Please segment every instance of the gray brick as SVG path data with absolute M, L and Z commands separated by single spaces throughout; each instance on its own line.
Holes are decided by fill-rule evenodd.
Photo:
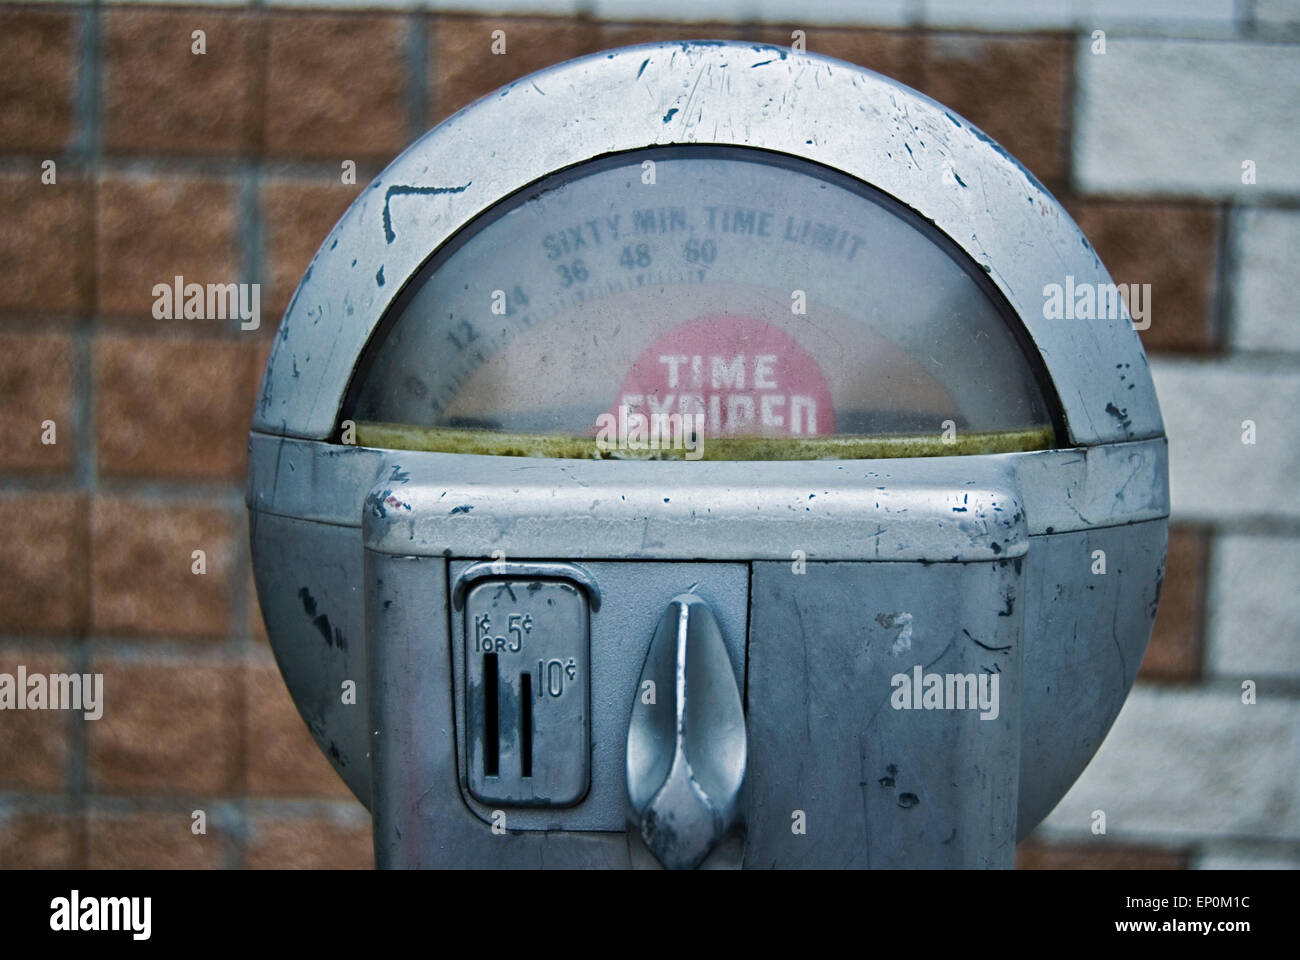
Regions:
M 1193 32 L 1202 35 L 1217 29 L 1224 36 L 1236 26 L 1235 0 L 1075 0 L 1075 6 L 1081 25 L 1087 29 L 1122 30 L 1135 28 L 1180 35 Z
M 985 0 L 975 3 L 970 0 L 921 0 L 921 22 L 927 26 L 1017 31 L 1078 28 L 1089 35 L 1095 29 L 1118 32 L 1142 31 L 1159 35 L 1196 35 L 1230 36 L 1237 23 L 1233 0 Z
M 983 0 L 979 3 L 972 3 L 967 0 L 922 0 L 922 24 L 936 27 L 960 27 L 990 30 L 1024 30 L 1060 28 L 1068 27 L 1075 19 L 1078 0 Z
M 1287 44 L 1114 38 L 1105 55 L 1090 54 L 1086 37 L 1081 39 L 1077 59 L 1077 108 L 1074 142 L 1076 183 L 1086 192 L 1221 196 L 1225 195 L 1300 194 L 1300 165 L 1294 161 L 1300 149 L 1300 97 L 1295 96 L 1300 48 Z M 1257 184 L 1243 185 L 1242 162 L 1255 161 Z
M 1295 788 L 1300 772 L 1300 701 L 1264 697 L 1254 705 L 1242 705 L 1239 691 L 1231 684 L 1206 689 L 1136 687 L 1092 763 L 1045 822 L 1053 835 L 1089 839 L 1092 811 L 1105 810 L 1108 834 L 1095 842 L 1168 842 L 1205 837 L 1300 839 L 1300 799 Z
M 1211 842 L 1192 861 L 1191 868 L 1199 870 L 1300 870 L 1300 847 L 1242 842 Z
M 1233 270 L 1230 288 L 1233 292 L 1231 327 L 1231 344 L 1238 349 L 1300 352 L 1300 310 L 1295 293 L 1295 279 L 1300 273 L 1300 211 L 1245 208 L 1234 214 L 1231 224 Z
M 1295 444 L 1295 417 L 1300 408 L 1300 370 L 1273 369 L 1271 365 L 1241 361 L 1197 362 L 1154 358 L 1150 363 L 1169 440 L 1171 501 L 1174 517 L 1183 522 L 1227 523 L 1268 518 L 1300 519 L 1300 498 L 1294 495 L 1300 470 L 1300 445 Z M 1242 444 L 1242 421 L 1249 419 L 1256 423 L 1256 444 Z
M 1295 37 L 1300 36 L 1300 0 L 1254 0 L 1254 19 L 1257 29 L 1266 36 L 1278 36 Z
M 1210 673 L 1240 679 L 1257 679 L 1261 676 L 1282 675 L 1300 678 L 1300 593 L 1295 588 L 1300 579 L 1300 538 L 1282 536 L 1230 535 L 1217 538 L 1212 549 L 1207 660 Z

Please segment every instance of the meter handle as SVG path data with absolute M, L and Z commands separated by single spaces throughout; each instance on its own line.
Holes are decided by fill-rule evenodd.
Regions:
M 744 711 L 733 667 L 712 610 L 706 601 L 690 593 L 673 598 L 659 621 L 640 676 L 628 730 L 627 775 L 632 825 L 665 868 L 686 869 L 698 866 L 739 820 L 740 793 L 747 765 L 747 738 Z

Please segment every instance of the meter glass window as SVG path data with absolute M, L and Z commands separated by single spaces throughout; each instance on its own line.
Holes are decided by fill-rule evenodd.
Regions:
M 863 183 L 808 161 L 753 149 L 684 146 L 613 155 L 559 172 L 507 198 L 465 228 L 423 267 L 390 308 L 362 358 L 341 414 L 357 424 L 357 442 L 370 446 L 508 455 L 762 460 L 969 454 L 1050 448 L 1056 436 L 1045 375 L 1017 320 L 989 280 L 949 239 L 900 203 Z

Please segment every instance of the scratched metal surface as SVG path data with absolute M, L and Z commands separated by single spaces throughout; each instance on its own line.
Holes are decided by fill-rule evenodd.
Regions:
M 523 830 L 497 835 L 463 801 L 457 767 L 452 662 L 447 626 L 446 560 L 375 556 L 368 561 L 367 633 L 391 639 L 371 651 L 368 680 L 374 692 L 368 726 L 363 720 L 362 731 L 373 730 L 374 796 L 382 801 L 373 805 L 376 866 L 383 868 L 628 868 L 632 863 L 628 831 L 569 831 Z
M 1020 821 L 1022 834 L 1046 814 L 1082 770 L 1103 739 L 1130 688 L 1149 636 L 1162 577 L 1167 521 L 1113 513 L 1119 492 L 1133 487 L 1128 470 L 1094 470 L 1087 471 L 1093 493 L 1076 498 L 1085 511 L 1058 518 L 1062 528 L 1028 538 L 1025 581 L 1026 620 L 1024 706 Z M 254 511 L 253 537 L 258 589 L 274 647 L 290 690 L 323 751 L 359 798 L 369 801 L 370 788 L 364 707 L 365 685 L 361 685 L 361 709 L 341 706 L 337 693 L 343 680 L 363 676 L 367 656 L 359 585 L 364 581 L 361 530 L 353 526 L 297 520 Z M 316 493 L 353 504 L 352 514 L 359 525 L 362 499 L 377 475 L 390 476 L 393 469 L 376 467 L 365 476 L 342 475 L 327 483 L 298 457 L 319 454 L 322 443 L 301 443 L 277 457 L 269 438 L 262 455 L 293 476 L 315 477 Z M 454 543 L 444 535 L 448 524 L 421 523 L 419 529 L 439 539 L 408 540 L 400 552 L 440 554 Z M 551 556 L 609 553 L 611 543 L 598 537 L 586 546 L 569 535 Z M 907 510 L 902 473 L 916 461 L 875 464 L 893 471 L 894 506 Z M 449 477 L 445 454 L 388 454 L 416 467 L 421 459 L 434 459 L 433 472 Z M 1094 549 L 1106 549 L 1111 574 L 1093 577 L 1090 570 Z M 377 523 L 399 540 L 410 535 L 399 521 Z M 1022 497 L 1031 507 L 1025 523 L 1042 531 L 1042 518 L 1033 512 L 1034 497 Z M 1032 462 L 1034 474 L 1043 470 L 1040 454 L 1021 454 L 1012 459 Z M 782 539 L 759 536 L 751 547 L 751 554 Z M 483 549 L 495 541 L 481 528 L 474 535 Z M 990 560 L 992 552 L 975 544 L 970 555 Z M 959 463 L 968 467 L 985 458 L 963 458 Z M 298 502 L 290 484 L 279 490 Z M 324 638 L 322 616 L 328 619 L 329 638 Z
M 511 507 L 514 486 L 552 495 L 557 516 L 533 529 L 537 556 L 780 559 L 791 545 L 774 521 L 757 537 L 752 530 L 765 503 L 792 510 L 795 487 L 820 484 L 824 495 L 805 502 L 803 532 L 825 559 L 851 556 L 868 519 L 898 521 L 876 539 L 899 560 L 963 558 L 982 568 L 1023 555 L 1024 667 L 1017 831 L 1022 835 L 1049 810 L 1094 753 L 1128 692 L 1149 635 L 1163 569 L 1168 504 L 1166 443 L 1141 344 L 1126 321 L 1044 321 L 1041 288 L 1072 274 L 1077 282 L 1110 282 L 1106 272 L 1065 212 L 1020 166 L 970 125 L 914 91 L 852 65 L 772 47 L 671 44 L 626 49 L 554 67 L 498 91 L 425 136 L 365 191 L 327 238 L 288 309 L 268 363 L 250 440 L 249 501 L 258 592 L 285 680 L 320 746 L 359 798 L 369 803 L 372 786 L 367 694 L 411 737 L 422 723 L 449 734 L 420 765 L 391 752 L 373 758 L 375 783 L 405 796 L 410 809 L 376 811 L 377 860 L 390 865 L 484 865 L 512 850 L 516 865 L 630 865 L 637 853 L 620 832 L 494 838 L 462 801 L 456 772 L 453 683 L 448 646 L 444 592 L 430 591 L 417 569 L 437 565 L 455 537 L 461 556 L 485 556 L 489 543 L 517 547 L 541 501 Z M 781 484 L 754 483 L 753 465 L 528 461 L 341 447 L 328 444 L 348 381 L 369 335 L 404 283 L 442 242 L 504 195 L 562 167 L 605 153 L 673 143 L 740 144 L 796 153 L 858 177 L 902 199 L 945 231 L 988 273 L 1022 318 L 1053 379 L 1073 449 L 945 460 L 783 464 Z M 973 483 L 1014 500 L 1022 516 L 1006 539 L 936 525 L 952 491 Z M 689 527 L 681 507 L 654 503 L 665 488 L 677 499 L 717 500 L 733 529 L 726 537 L 670 542 Z M 420 505 L 419 523 L 372 517 L 375 552 L 363 552 L 362 516 L 368 494 L 389 506 Z M 393 834 L 403 816 L 442 825 L 428 849 L 400 844 Z M 433 479 L 465 499 L 456 527 L 434 509 Z M 654 506 L 666 535 L 633 541 L 627 519 Z M 635 509 L 593 505 L 594 491 L 637 490 Z M 428 490 L 408 496 L 378 482 L 404 474 L 423 479 Z M 1090 576 L 1091 550 L 1107 549 L 1114 576 Z M 341 705 L 340 683 L 364 676 L 358 704 Z M 562 515 L 588 525 L 582 536 L 555 537 Z M 394 600 L 389 614 L 365 607 L 361 589 L 368 584 L 374 602 Z M 503 140 L 501 130 L 527 131 L 524 150 Z M 1005 860 L 981 846 L 967 851 L 984 863 Z M 390 640 L 367 651 L 366 631 Z M 417 563 L 399 555 L 423 551 L 437 556 Z
M 255 431 L 307 438 L 329 437 L 358 356 L 379 320 L 406 282 L 435 249 L 501 198 L 557 170 L 607 153 L 681 143 L 744 145 L 799 155 L 845 172 L 902 200 L 949 235 L 991 278 L 1021 317 L 1056 386 L 1071 444 L 1085 445 L 1161 436 L 1164 431 L 1141 344 L 1127 319 L 1074 321 L 1043 319 L 1043 287 L 1049 283 L 1109 283 L 1111 279 L 1090 245 L 1063 209 L 1027 171 L 979 129 L 918 92 L 866 69 L 821 56 L 768 46 L 715 42 L 647 45 L 598 54 L 542 70 L 478 101 L 426 134 L 393 162 L 356 200 L 322 244 L 286 312 L 270 355 L 254 417 Z
M 1019 833 L 1022 838 L 1049 813 L 1082 772 L 1106 736 L 1136 679 L 1152 630 L 1165 571 L 1168 520 L 1161 520 L 1034 538 L 1024 570 L 1026 641 L 1024 654 Z M 1092 573 L 1093 552 L 1106 551 L 1106 574 Z
M 477 485 L 524 482 L 533 487 L 550 484 L 561 498 L 592 484 L 685 491 L 692 485 L 747 487 L 757 479 L 752 465 L 744 462 L 652 463 L 511 458 L 357 448 L 253 433 L 250 439 L 248 505 L 256 511 L 353 527 L 361 526 L 362 503 L 375 483 L 397 474 L 422 473 L 460 484 L 471 494 Z M 921 480 L 967 487 L 995 463 L 1014 471 L 1017 494 L 1023 501 L 1031 535 L 1107 527 L 1166 517 L 1169 513 L 1167 441 L 1158 439 L 1094 447 L 945 459 L 811 462 L 790 461 L 780 464 L 782 482 L 810 487 L 802 494 L 804 514 L 830 520 L 832 506 L 826 497 L 807 499 L 818 484 L 846 496 L 855 496 L 854 485 L 885 494 L 880 510 L 889 513 L 889 488 Z
M 754 866 L 1010 866 L 1015 845 L 1059 799 L 1099 745 L 1131 686 L 1149 634 L 1163 562 L 1164 520 L 1035 539 L 1034 550 L 1023 559 L 966 564 L 811 564 L 805 576 L 792 576 L 788 563 L 755 563 L 749 609 L 747 693 L 752 759 L 745 863 Z M 388 639 L 371 654 L 370 683 L 384 694 L 371 701 L 376 783 L 376 856 L 382 866 L 630 866 L 629 835 L 617 829 L 622 798 L 615 784 L 592 811 L 514 811 L 509 834 L 495 837 L 485 825 L 489 810 L 464 804 L 456 764 L 455 654 L 447 630 L 446 562 L 440 557 L 412 558 L 375 554 L 368 557 L 368 631 Z M 916 662 L 942 672 L 996 671 L 1000 676 L 999 716 L 988 720 L 944 711 L 903 714 L 881 707 L 890 694 L 889 677 Z M 1079 577 L 1076 572 L 1093 549 L 1105 549 L 1121 576 Z M 638 656 L 620 651 L 621 670 L 605 671 L 605 681 L 625 687 L 635 682 Z M 733 636 L 745 619 L 736 597 L 714 596 Z M 638 576 L 632 566 L 600 573 L 606 583 Z M 790 833 L 791 813 L 803 810 L 809 834 Z M 906 644 L 897 628 L 906 613 Z
M 883 461 L 795 461 L 756 471 L 753 464 L 727 461 L 692 464 L 626 463 L 623 471 L 602 470 L 603 462 L 560 464 L 543 460 L 430 454 L 426 461 L 405 461 L 402 470 L 382 475 L 366 497 L 362 533 L 367 550 L 400 555 L 440 555 L 448 548 L 458 557 L 491 557 L 500 548 L 511 558 L 722 560 L 790 559 L 797 549 L 813 560 L 976 561 L 1022 556 L 1028 548 L 1027 527 L 1010 460 L 996 456 Z
M 537 512 L 538 497 L 528 495 L 514 511 L 508 501 L 529 489 L 559 496 L 548 519 L 533 521 L 540 552 L 546 556 L 643 555 L 645 512 L 662 507 L 663 489 L 672 489 L 679 503 L 699 511 L 703 496 L 718 500 L 735 525 L 729 546 L 711 533 L 706 545 L 713 560 L 726 550 L 743 559 L 786 559 L 795 548 L 817 561 L 819 545 L 851 555 L 861 549 L 853 531 L 865 523 L 894 528 L 883 540 L 887 555 L 921 557 L 927 548 L 974 560 L 996 559 L 991 543 L 1017 555 L 1024 552 L 1026 538 L 1014 528 L 973 538 L 953 524 L 948 542 L 926 526 L 961 504 L 947 502 L 943 484 L 962 490 L 980 473 L 1013 487 L 1024 509 L 1032 576 L 1028 602 L 1046 611 L 1032 617 L 1026 657 L 1034 669 L 1026 688 L 1029 715 L 1039 718 L 1026 733 L 1032 776 L 1023 782 L 1022 822 L 1043 817 L 1090 757 L 1122 704 L 1148 638 L 1163 557 L 1168 500 L 1165 441 L 1157 440 L 1081 449 L 944 460 L 847 461 L 784 464 L 778 487 L 755 486 L 743 500 L 731 500 L 726 491 L 753 485 L 752 465 L 554 461 L 344 448 L 319 442 L 254 435 L 250 448 L 250 498 L 258 591 L 272 642 L 290 690 L 322 749 L 363 803 L 370 797 L 364 712 L 341 705 L 336 692 L 343 680 L 360 676 L 366 661 L 361 597 L 363 509 L 370 518 L 372 546 L 398 554 L 434 553 L 453 546 L 447 530 L 467 538 L 455 544 L 463 556 L 486 556 L 503 543 L 517 557 L 524 543 L 512 533 L 511 514 Z M 597 525 L 589 542 L 574 536 L 572 523 L 590 523 L 588 508 L 601 499 L 622 505 L 629 490 L 634 496 L 635 543 L 616 544 L 606 523 Z M 1090 574 L 1091 553 L 1112 528 L 1142 563 L 1128 566 L 1118 557 L 1123 585 Z M 807 524 L 760 521 L 762 501 L 775 495 L 801 500 L 800 521 L 815 514 L 828 540 L 818 545 Z M 450 489 L 475 510 L 408 513 L 405 504 L 443 500 Z M 939 497 L 930 510 L 910 515 L 909 487 L 920 482 Z M 1090 669 L 1118 652 L 1123 654 L 1124 670 L 1104 669 L 1097 684 Z M 685 542 L 657 535 L 657 554 L 681 554 Z M 1113 630 L 1094 636 L 1089 625 L 1106 619 L 1107 603 L 1115 604 Z M 346 646 L 321 634 L 320 616 L 342 632 Z M 486 492 L 498 500 L 505 493 L 506 516 L 493 516 Z M 368 494 L 381 495 L 385 516 L 363 506 Z M 703 491 L 697 485 L 703 466 L 714 470 Z M 1081 536 L 1072 549 L 1059 546 L 1068 532 Z M 437 486 L 431 493 L 405 493 L 422 483 Z M 818 487 L 795 491 L 798 480 Z
M 1014 603 L 1023 591 L 1023 562 L 1019 559 L 970 564 L 812 564 L 803 576 L 792 576 L 788 564 L 758 563 L 753 567 L 749 683 L 752 795 L 745 865 L 755 867 L 888 868 L 1006 868 L 1012 866 L 1016 837 L 1021 728 L 1034 720 L 1022 710 L 1023 608 Z M 891 709 L 893 675 L 911 676 L 917 664 L 927 673 L 996 675 L 999 683 L 997 715 L 983 719 L 979 711 Z M 791 830 L 792 812 L 803 811 L 808 832 L 799 836 Z
M 250 536 L 257 592 L 271 645 L 287 686 L 316 743 L 354 794 L 366 805 L 370 800 L 370 768 L 365 723 L 368 690 L 365 679 L 366 649 L 364 630 L 362 549 L 357 529 L 250 511 Z M 341 684 L 349 679 L 356 684 L 356 704 L 344 704 Z

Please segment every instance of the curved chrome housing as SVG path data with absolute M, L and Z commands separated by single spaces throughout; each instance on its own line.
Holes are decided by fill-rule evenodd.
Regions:
M 1060 401 L 1070 445 L 1081 446 L 1163 436 L 1163 427 L 1140 339 L 1127 318 L 1081 321 L 1046 319 L 1043 287 L 1049 283 L 1109 284 L 1111 279 L 1087 240 L 1062 207 L 1030 173 L 980 130 L 930 98 L 872 71 L 827 57 L 770 46 L 717 42 L 635 46 L 565 62 L 518 80 L 452 116 L 408 148 L 358 197 L 322 244 L 289 305 L 268 361 L 253 421 L 254 431 L 312 439 L 331 437 L 357 358 L 388 307 L 422 264 L 455 233 L 504 197 L 558 170 L 611 153 L 672 144 L 740 145 L 804 157 L 859 179 L 897 198 L 934 224 L 985 270 L 1019 316 L 1046 366 Z

